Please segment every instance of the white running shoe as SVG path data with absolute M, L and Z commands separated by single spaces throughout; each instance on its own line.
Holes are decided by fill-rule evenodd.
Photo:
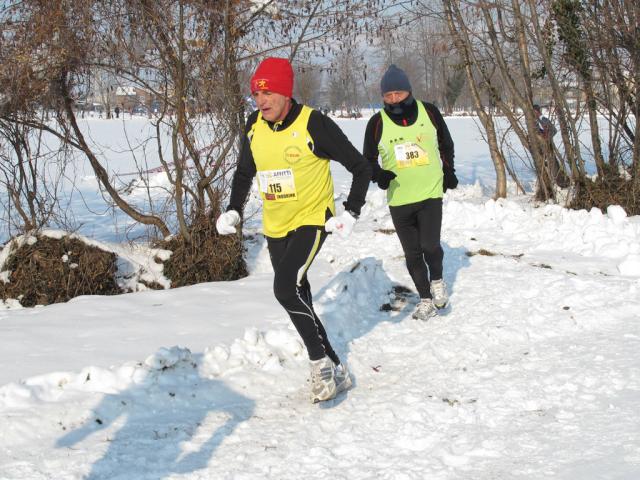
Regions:
M 420 301 L 417 306 L 412 316 L 415 319 L 426 321 L 432 317 L 437 316 L 437 309 L 432 299 L 426 298 Z
M 336 386 L 336 394 L 349 389 L 352 385 L 352 380 L 350 374 L 347 367 L 344 363 L 341 363 L 336 366 L 334 371 Z
M 433 303 L 435 304 L 436 308 L 441 309 L 445 308 L 448 302 L 449 298 L 446 284 L 443 279 L 432 281 L 430 285 L 430 290 L 433 297 Z
M 311 399 L 312 403 L 317 403 L 323 401 L 329 400 L 334 398 L 337 392 L 337 388 L 333 361 L 328 357 L 326 356 L 320 359 L 310 362 L 311 370 Z

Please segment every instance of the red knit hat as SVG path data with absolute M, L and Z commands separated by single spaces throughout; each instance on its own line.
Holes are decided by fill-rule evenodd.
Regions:
M 265 59 L 260 63 L 251 79 L 251 94 L 259 90 L 268 91 L 278 93 L 287 97 L 292 97 L 294 73 L 290 62 L 284 58 L 269 57 Z

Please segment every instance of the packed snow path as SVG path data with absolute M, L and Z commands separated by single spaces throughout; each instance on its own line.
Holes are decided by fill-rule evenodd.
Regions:
M 492 202 L 468 185 L 449 195 L 444 214 L 445 279 L 450 286 L 451 304 L 441 315 L 425 323 L 410 319 L 416 298 L 381 192 L 372 192 L 351 239 L 329 238 L 314 268 L 315 305 L 342 357 L 346 359 L 355 378 L 355 388 L 333 401 L 313 406 L 308 400 L 306 354 L 283 316 L 280 328 L 246 330 L 243 338 L 199 352 L 176 347 L 146 353 L 112 369 L 90 367 L 71 373 L 51 373 L 0 387 L 0 479 L 301 479 L 631 479 L 640 478 L 640 281 L 636 273 L 640 224 L 613 209 L 608 213 L 571 212 L 555 207 L 534 208 L 518 201 Z M 264 245 L 258 244 L 253 252 L 253 273 L 268 269 Z M 216 284 L 211 284 L 211 321 L 215 324 Z M 258 318 L 261 313 L 247 307 L 246 316 Z

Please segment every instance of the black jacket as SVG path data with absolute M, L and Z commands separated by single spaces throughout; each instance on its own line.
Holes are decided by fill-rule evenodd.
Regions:
M 436 106 L 427 102 L 422 102 L 433 124 L 436 128 L 439 148 L 444 172 L 454 172 L 454 144 L 446 124 L 440 112 Z M 380 111 L 370 118 L 366 128 L 363 149 L 363 155 L 368 161 L 372 168 L 372 180 L 377 182 L 377 177 L 381 169 L 378 160 L 379 153 L 378 148 L 382 133 L 382 120 Z M 402 114 L 393 114 L 388 109 L 384 110 L 394 123 L 401 126 L 408 126 L 413 124 L 417 120 L 418 114 L 418 110 L 417 101 L 414 100 L 410 105 L 403 109 Z
M 371 168 L 368 163 L 354 146 L 350 142 L 334 121 L 318 111 L 313 110 L 310 116 L 307 128 L 313 142 L 312 149 L 315 155 L 322 158 L 335 160 L 342 164 L 353 176 L 351 188 L 344 207 L 358 215 L 364 202 L 371 176 Z M 243 208 L 256 172 L 256 167 L 250 147 L 250 142 L 247 135 L 257 120 L 259 111 L 255 110 L 249 117 L 246 124 L 244 137 L 237 169 L 233 178 L 229 205 L 227 211 L 232 209 L 242 214 Z M 273 130 L 281 130 L 291 125 L 301 112 L 303 106 L 292 99 L 293 104 L 291 109 L 283 121 L 275 123 L 267 122 Z

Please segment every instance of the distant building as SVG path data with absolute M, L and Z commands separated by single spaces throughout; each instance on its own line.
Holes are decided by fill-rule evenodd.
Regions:
M 152 93 L 147 90 L 133 86 L 126 87 L 117 87 L 115 94 L 115 105 L 119 106 L 126 111 L 132 111 L 135 107 L 139 110 L 143 107 L 148 108 L 151 106 L 154 97 Z

